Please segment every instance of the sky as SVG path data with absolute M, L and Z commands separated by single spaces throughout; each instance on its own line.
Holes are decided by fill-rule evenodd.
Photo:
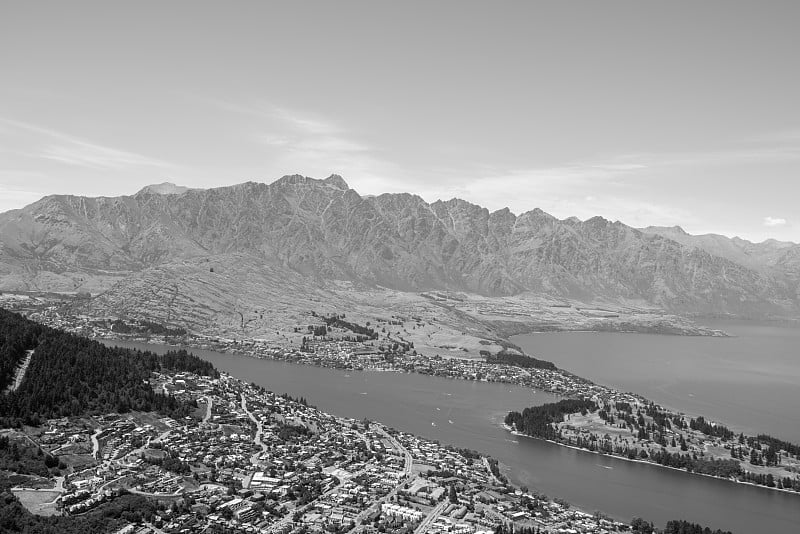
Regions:
M 179 2 L 21 2 L 0 0 L 0 211 L 19 208 L 49 193 L 99 196 L 131 195 L 145 185 L 167 181 L 202 189 L 249 181 L 271 182 L 288 173 L 322 178 L 339 173 L 358 193 L 412 192 L 429 201 L 459 197 L 494 210 L 507 207 L 518 214 L 538 207 L 560 218 L 602 216 L 636 226 L 679 225 L 691 233 L 719 233 L 759 241 L 770 238 L 800 242 L 800 30 L 800 2 L 673 1 L 669 2 L 488 2 L 448 1 L 426 2 Z

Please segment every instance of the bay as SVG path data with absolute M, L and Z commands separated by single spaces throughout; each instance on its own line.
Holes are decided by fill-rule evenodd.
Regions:
M 725 321 L 708 325 L 731 333 L 733 337 L 698 337 L 644 334 L 571 332 L 527 334 L 512 337 L 512 341 L 522 347 L 527 353 L 553 362 L 560 367 L 595 382 L 642 395 L 660 404 L 690 414 L 700 414 L 747 434 L 764 433 L 800 444 L 800 328 L 784 327 L 759 322 Z
M 742 534 L 769 532 L 795 532 L 800 524 L 800 496 L 709 478 L 575 450 L 532 439 L 513 436 L 500 426 L 507 411 L 556 400 L 552 395 L 497 383 L 481 383 L 413 374 L 342 371 L 193 349 L 195 354 L 213 363 L 217 368 L 241 379 L 261 385 L 275 392 L 305 397 L 309 402 L 339 416 L 378 420 L 392 427 L 445 443 L 477 450 L 497 458 L 506 468 L 506 473 L 516 484 L 563 499 L 589 512 L 599 510 L 627 523 L 637 515 L 663 526 L 669 519 L 681 518 Z M 170 349 L 164 346 L 108 341 L 108 344 L 161 352 Z

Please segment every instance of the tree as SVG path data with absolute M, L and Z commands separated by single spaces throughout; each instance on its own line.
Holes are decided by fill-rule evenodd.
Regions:
M 449 501 L 454 504 L 458 504 L 458 498 L 456 490 L 454 484 L 451 484 L 449 488 Z
M 654 528 L 653 524 L 648 522 L 641 518 L 634 518 L 631 522 L 631 529 L 634 534 L 654 534 Z

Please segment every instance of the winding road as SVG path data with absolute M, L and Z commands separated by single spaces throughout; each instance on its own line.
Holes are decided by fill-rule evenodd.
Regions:
M 241 408 L 247 415 L 257 426 L 257 431 L 254 437 L 254 443 L 260 447 L 263 450 L 254 454 L 251 458 L 251 464 L 258 465 L 258 458 L 264 453 L 268 451 L 268 446 L 262 442 L 261 438 L 263 434 L 263 424 L 260 419 L 257 418 L 248 410 L 245 396 L 243 392 L 241 395 Z

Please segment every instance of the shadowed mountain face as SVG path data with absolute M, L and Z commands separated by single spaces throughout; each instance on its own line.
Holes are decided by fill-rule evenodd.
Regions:
M 513 295 L 527 290 L 582 300 L 644 301 L 677 312 L 796 315 L 798 307 L 798 248 L 775 252 L 770 265 L 763 267 L 742 256 L 689 242 L 651 229 L 645 232 L 597 217 L 582 222 L 576 219 L 559 220 L 538 209 L 516 216 L 507 210 L 492 212 L 459 199 L 430 204 L 411 194 L 389 194 L 363 198 L 336 175 L 324 180 L 289 175 L 269 185 L 252 182 L 204 191 L 165 185 L 147 188 L 132 196 L 109 198 L 49 196 L 23 209 L 0 214 L 0 288 L 52 290 L 103 289 L 136 271 L 200 256 L 245 254 L 313 279 L 340 279 L 410 291 L 449 289 L 489 295 Z

